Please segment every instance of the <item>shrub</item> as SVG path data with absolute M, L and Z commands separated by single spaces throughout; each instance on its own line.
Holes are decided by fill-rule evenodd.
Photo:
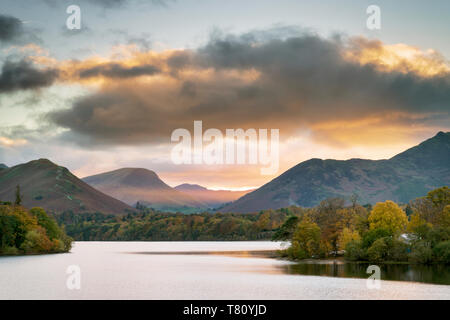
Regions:
M 299 243 L 293 243 L 286 251 L 288 256 L 293 259 L 298 260 L 305 259 L 309 257 L 308 253 L 302 248 L 297 244 Z
M 389 244 L 387 259 L 391 261 L 407 261 L 408 259 L 408 252 L 409 246 L 405 243 L 403 241 L 397 240 L 391 240 L 393 241 L 388 242 L 388 246 Z
M 41 253 L 53 251 L 53 244 L 47 236 L 44 229 L 39 227 L 26 233 L 25 240 L 20 248 L 26 253 Z
M 355 261 L 364 260 L 368 259 L 365 251 L 362 245 L 362 241 L 357 240 L 353 240 L 349 242 L 348 242 L 345 248 L 345 257 L 350 260 Z
M 15 255 L 19 254 L 19 250 L 15 247 L 11 246 L 7 246 L 1 249 L 1 253 L 4 255 Z
M 433 250 L 431 249 L 431 245 L 429 242 L 425 241 L 418 241 L 413 244 L 413 245 L 411 249 L 411 253 L 409 255 L 411 261 L 418 263 L 428 263 L 432 262 L 433 256 Z
M 450 264 L 450 241 L 443 241 L 436 245 L 436 247 L 434 249 L 434 254 L 437 261 L 440 262 L 448 264 Z
M 375 241 L 370 247 L 367 251 L 368 259 L 375 262 L 380 262 L 386 259 L 388 252 L 389 247 L 387 243 L 387 239 L 385 238 L 380 238 Z
M 388 229 L 381 228 L 378 228 L 370 230 L 365 234 L 364 234 L 362 242 L 362 246 L 367 249 L 368 248 L 370 248 L 375 241 L 381 238 L 389 237 L 393 235 L 392 234 Z

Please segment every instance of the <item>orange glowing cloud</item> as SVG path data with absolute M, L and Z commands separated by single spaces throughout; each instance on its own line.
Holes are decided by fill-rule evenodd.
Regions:
M 423 51 L 416 47 L 401 43 L 389 45 L 384 44 L 380 41 L 371 41 L 361 37 L 353 39 L 349 50 L 344 52 L 344 57 L 348 60 L 356 62 L 362 65 L 366 65 L 371 64 L 376 66 L 378 70 L 386 72 L 397 71 L 405 73 L 412 72 L 424 77 L 431 77 L 448 73 L 450 72 L 450 66 L 443 56 L 431 49 Z

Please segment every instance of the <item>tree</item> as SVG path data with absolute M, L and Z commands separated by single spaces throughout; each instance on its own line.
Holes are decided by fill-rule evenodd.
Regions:
M 314 220 L 318 225 L 322 231 L 322 239 L 327 242 L 328 242 L 335 254 L 338 249 L 338 239 L 340 232 L 342 228 L 342 223 L 345 218 L 345 212 L 344 208 L 345 200 L 341 198 L 330 198 L 321 202 L 318 206 L 316 211 L 314 215 Z
M 52 240 L 59 237 L 61 233 L 61 231 L 56 222 L 53 218 L 49 217 L 44 210 L 44 209 L 37 207 L 30 209 L 30 214 L 36 217 L 37 219 L 37 223 L 46 230 L 46 233 L 50 240 Z
M 316 223 L 312 222 L 310 218 L 304 217 L 302 221 L 298 224 L 296 229 L 293 235 L 292 242 L 292 247 L 296 254 L 297 258 L 304 258 L 313 256 L 319 252 L 319 248 L 321 232 L 319 227 Z
M 375 241 L 367 251 L 367 254 L 370 261 L 379 262 L 383 261 L 386 257 L 388 253 L 388 248 L 389 248 L 385 238 L 380 238 Z
M 433 257 L 433 252 L 431 246 L 431 244 L 427 241 L 418 241 L 413 244 L 411 251 L 409 255 L 411 260 L 414 262 L 419 263 L 429 263 L 432 261 Z
M 434 206 L 438 208 L 440 211 L 444 209 L 445 206 L 450 205 L 450 189 L 446 186 L 439 188 L 433 190 L 429 192 L 428 193 L 426 197 L 428 199 L 432 202 Z
M 381 203 L 377 203 L 372 210 L 369 216 L 369 222 L 371 230 L 375 229 L 380 228 L 388 230 L 394 234 L 399 234 L 404 231 L 408 221 L 407 217 L 405 213 L 397 204 L 392 201 L 388 201 Z
M 357 231 L 352 230 L 348 228 L 344 228 L 339 236 L 338 241 L 338 243 L 339 249 L 344 250 L 347 244 L 352 241 L 358 241 L 361 239 L 360 236 Z
M 272 238 L 272 241 L 286 241 L 290 239 L 292 239 L 291 238 L 299 219 L 297 216 L 289 216 L 285 222 L 283 224 L 275 233 Z
M 443 226 L 447 225 L 448 221 L 446 208 L 450 203 L 450 189 L 445 186 L 444 187 L 438 188 L 429 192 L 426 197 L 419 198 L 411 202 L 413 209 L 414 213 L 420 214 L 420 218 L 434 225 L 439 225 Z
M 60 229 L 55 221 L 47 215 L 43 209 L 35 208 L 29 211 L 21 206 L 4 205 L 0 207 L 0 255 L 24 253 L 29 254 L 57 252 L 66 252 L 70 251 L 72 239 L 65 234 L 64 230 Z
M 352 204 L 352 208 L 355 209 L 357 204 L 358 204 L 359 197 L 357 193 L 355 192 L 350 196 L 350 200 Z
M 450 264 L 450 241 L 442 241 L 444 242 L 440 242 L 434 249 L 434 254 L 439 262 L 444 262 L 442 263 Z
M 362 243 L 363 242 L 354 240 L 346 244 L 345 249 L 345 257 L 349 260 L 354 261 L 365 260 L 367 255 L 366 250 L 362 247 Z
M 450 228 L 450 205 L 447 205 L 442 212 L 442 213 L 443 214 L 439 215 L 437 223 L 441 226 L 446 228 Z
M 432 227 L 432 225 L 425 220 L 421 218 L 420 214 L 416 213 L 415 213 L 410 216 L 410 220 L 408 224 L 407 231 L 414 234 L 420 238 L 424 238 L 429 231 Z
M 22 198 L 20 189 L 20 185 L 18 185 L 16 186 L 15 201 L 15 205 L 20 206 L 22 202 Z
M 25 253 L 40 253 L 51 252 L 53 244 L 47 236 L 44 228 L 40 227 L 36 227 L 38 228 L 31 230 L 26 233 L 25 241 L 22 243 L 21 248 Z

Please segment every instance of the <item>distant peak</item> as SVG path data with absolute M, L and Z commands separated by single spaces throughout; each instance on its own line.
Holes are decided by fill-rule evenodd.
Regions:
M 446 132 L 446 133 L 442 131 L 439 131 L 436 135 L 435 137 L 446 137 L 450 136 L 450 132 Z
M 126 167 L 127 168 L 122 168 L 115 171 L 127 172 L 134 173 L 132 172 L 144 173 L 144 172 L 148 174 L 149 173 L 157 175 L 156 174 L 154 171 L 144 168 L 140 168 Z
M 47 165 L 57 166 L 57 165 L 48 159 L 44 158 L 40 158 L 40 159 L 30 161 L 29 163 L 28 161 L 28 164 L 32 164 Z
M 175 189 L 180 190 L 189 190 L 193 191 L 198 190 L 208 190 L 208 189 L 204 187 L 197 184 L 192 184 L 184 183 L 186 184 L 182 184 L 175 187 Z

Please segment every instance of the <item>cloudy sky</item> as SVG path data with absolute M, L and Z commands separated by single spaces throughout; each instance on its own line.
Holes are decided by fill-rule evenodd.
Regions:
M 388 158 L 442 131 L 449 131 L 450 123 L 450 2 L 445 0 L 428 3 L 421 1 L 367 1 L 329 0 L 325 1 L 263 0 L 227 1 L 205 0 L 100 0 L 56 1 L 1 0 L 0 8 L 0 162 L 9 166 L 39 158 L 47 158 L 68 168 L 80 177 L 123 167 L 143 167 L 156 171 L 168 184 L 198 183 L 208 187 L 236 189 L 260 186 L 294 165 L 310 158 L 362 158 L 377 159 Z M 202 120 L 204 129 L 280 129 L 280 170 L 272 176 L 260 175 L 260 165 L 174 165 L 171 160 L 171 132 L 178 127 L 193 130 L 193 120 Z M 81 30 L 68 30 L 66 8 L 73 3 L 81 7 Z M 368 30 L 366 8 L 373 3 L 381 8 L 381 30 Z

